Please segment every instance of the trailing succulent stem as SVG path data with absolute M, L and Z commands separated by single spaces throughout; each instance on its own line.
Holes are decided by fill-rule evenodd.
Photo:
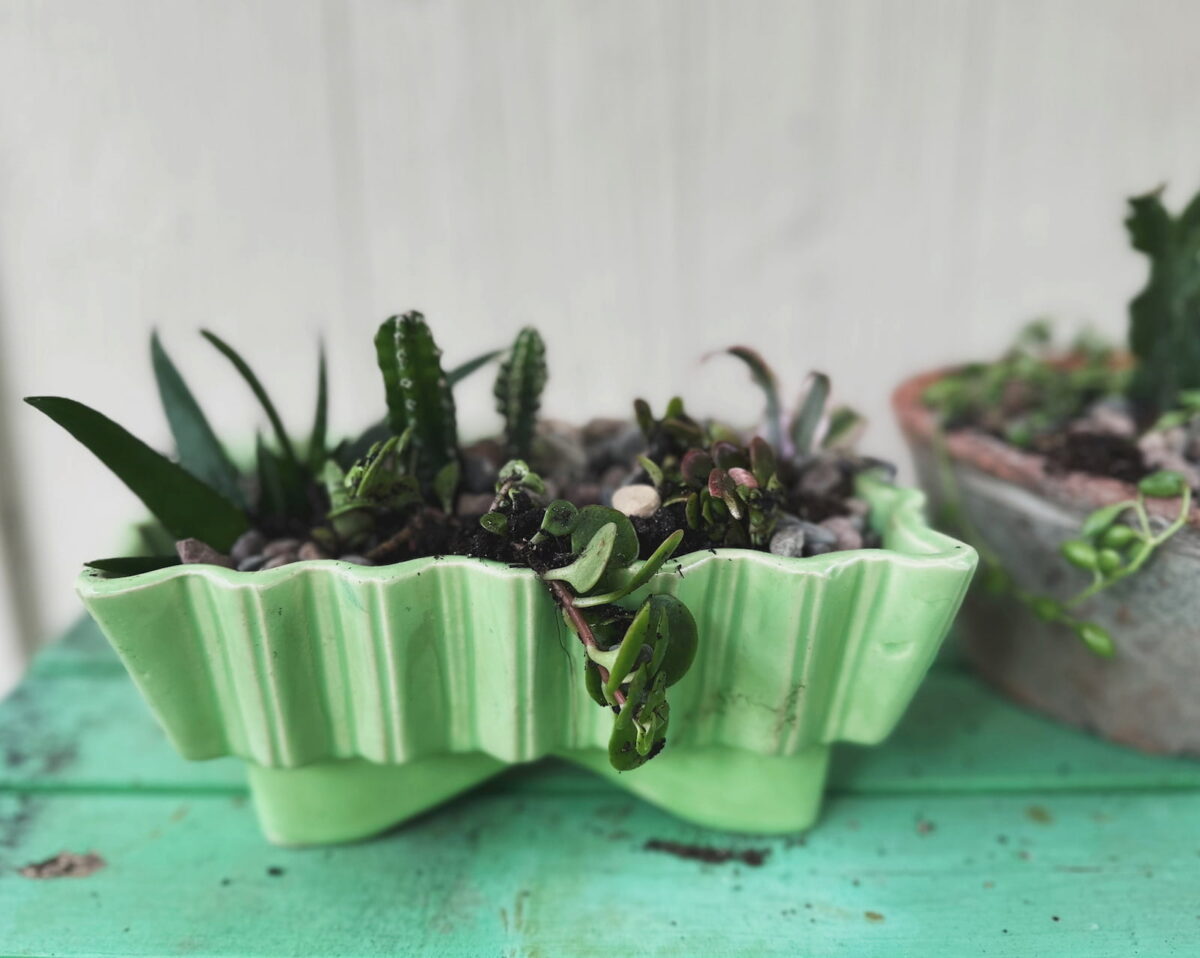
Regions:
M 414 311 L 400 316 L 393 316 L 381 325 L 375 337 L 378 364 L 384 379 L 388 411 L 388 425 L 393 435 L 399 436 L 411 427 L 414 471 L 423 487 L 431 486 L 436 476 L 459 457 L 454 399 L 450 385 L 441 365 L 441 353 L 422 315 Z
M 544 342 L 535 328 L 527 327 L 520 332 L 501 365 L 494 387 L 494 393 L 498 411 L 504 419 L 504 440 L 508 455 L 513 458 L 528 459 L 531 455 L 541 395 L 548 378 Z
M 646 585 L 678 547 L 684 533 L 678 530 L 666 539 L 645 562 L 638 563 L 639 536 L 627 516 L 606 506 L 592 505 L 579 509 L 562 499 L 546 505 L 537 533 L 516 545 L 530 556 L 528 562 L 545 582 L 561 608 L 565 622 L 585 647 L 585 688 L 598 705 L 611 708 L 616 713 L 608 750 L 611 764 L 620 771 L 635 769 L 654 757 L 665 746 L 670 714 L 665 690 L 685 675 L 695 656 L 697 637 L 696 623 L 684 604 L 671 595 L 649 596 L 634 612 L 615 604 Z M 543 485 L 523 462 L 510 462 L 501 471 L 492 511 L 480 519 L 484 530 L 507 538 L 513 529 L 512 513 Z M 551 540 L 563 540 L 574 559 L 557 568 L 545 568 L 532 557 L 534 548 Z
M 967 516 L 953 468 L 946 451 L 944 435 L 940 429 L 934 433 L 934 448 L 943 499 L 942 514 L 945 523 L 979 552 L 981 569 L 980 582 L 989 592 L 1013 596 L 1043 620 L 1069 627 L 1093 653 L 1106 658 L 1115 655 L 1115 642 L 1107 630 L 1095 622 L 1078 617 L 1075 612 L 1083 603 L 1142 569 L 1157 549 L 1186 525 L 1192 502 L 1192 492 L 1181 474 L 1165 469 L 1145 477 L 1137 485 L 1136 497 L 1099 508 L 1085 518 L 1078 536 L 1061 544 L 1062 556 L 1072 565 L 1091 574 L 1091 582 L 1064 601 L 1019 587 L 994 551 L 981 538 Z M 1147 499 L 1179 499 L 1178 516 L 1161 531 L 1154 531 L 1146 506 Z

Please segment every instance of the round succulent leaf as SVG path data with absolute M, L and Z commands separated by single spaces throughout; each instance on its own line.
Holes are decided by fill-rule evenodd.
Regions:
M 1138 538 L 1136 531 L 1128 525 L 1116 524 L 1106 529 L 1100 540 L 1102 547 L 1116 549 L 1122 549 Z
M 688 607 L 675 596 L 664 594 L 650 597 L 647 601 L 660 611 L 659 628 L 667 638 L 667 652 L 661 657 L 656 671 L 666 676 L 665 682 L 667 687 L 676 683 L 686 674 L 693 664 L 698 646 L 698 630 L 696 622 Z
M 1118 502 L 1097 509 L 1087 516 L 1081 528 L 1081 535 L 1085 538 L 1091 539 L 1101 534 L 1111 527 L 1130 504 L 1129 502 Z
M 573 528 L 579 511 L 576 506 L 567 500 L 559 499 L 551 502 L 546 508 L 540 528 L 552 536 L 559 537 L 568 535 Z
M 1060 548 L 1063 555 L 1071 564 L 1085 570 L 1095 570 L 1098 564 L 1097 551 L 1092 544 L 1083 540 L 1076 539 L 1064 542 Z
M 1097 555 L 1097 564 L 1100 571 L 1106 575 L 1110 574 L 1121 568 L 1124 563 L 1122 556 L 1118 551 L 1107 548 L 1101 548 Z
M 580 510 L 571 534 L 572 549 L 576 552 L 581 552 L 599 529 L 608 524 L 614 525 L 615 542 L 608 563 L 608 567 L 625 567 L 634 561 L 639 553 L 639 543 L 636 531 L 628 517 L 614 508 L 597 505 L 589 505 Z
M 610 522 L 599 527 L 586 541 L 576 559 L 568 566 L 548 571 L 542 574 L 544 579 L 565 581 L 578 593 L 586 593 L 598 583 L 611 562 L 615 550 L 618 534 L 616 525 Z M 572 542 L 574 547 L 576 533 L 572 532 Z
M 726 470 L 736 467 L 747 468 L 750 462 L 745 450 L 732 442 L 720 440 L 712 444 L 710 451 L 713 460 L 718 468 Z
M 1143 495 L 1153 498 L 1174 498 L 1182 494 L 1186 485 L 1184 477 L 1178 472 L 1170 470 L 1160 470 L 1138 481 L 1138 489 Z
M 711 456 L 704 449 L 692 449 L 683 455 L 680 465 L 681 473 L 686 483 L 694 487 L 702 487 L 707 481 L 709 475 L 716 465 Z
M 480 525 L 487 531 L 495 535 L 503 537 L 507 536 L 508 530 L 508 518 L 504 514 L 497 512 L 489 512 L 480 517 Z
M 1090 651 L 1103 658 L 1112 658 L 1115 653 L 1115 644 L 1110 634 L 1103 627 L 1091 622 L 1083 622 L 1076 626 L 1076 633 Z

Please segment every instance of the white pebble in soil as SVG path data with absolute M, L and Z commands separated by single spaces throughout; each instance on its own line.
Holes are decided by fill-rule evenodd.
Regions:
M 612 496 L 612 507 L 628 516 L 633 517 L 649 518 L 657 512 L 661 505 L 661 497 L 653 486 L 642 484 L 633 484 L 616 489 Z

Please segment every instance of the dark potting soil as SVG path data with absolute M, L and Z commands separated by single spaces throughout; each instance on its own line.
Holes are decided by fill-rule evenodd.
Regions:
M 1151 471 L 1145 462 L 1141 451 L 1133 440 L 1113 434 L 1074 432 L 1051 437 L 1041 445 L 1040 450 L 1046 457 L 1046 469 L 1052 474 L 1061 474 L 1075 471 L 1135 483 Z

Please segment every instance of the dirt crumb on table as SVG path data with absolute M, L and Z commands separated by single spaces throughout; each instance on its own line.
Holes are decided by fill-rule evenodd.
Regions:
M 733 849 L 683 843 L 658 839 L 649 839 L 643 846 L 645 850 L 661 852 L 685 859 L 710 864 L 723 864 L 733 860 L 754 867 L 763 865 L 770 853 L 770 849 Z
M 98 854 L 91 852 L 80 854 L 64 851 L 46 860 L 29 864 L 19 869 L 19 874 L 26 878 L 39 879 L 66 878 L 80 878 L 87 877 L 106 866 L 105 860 Z

